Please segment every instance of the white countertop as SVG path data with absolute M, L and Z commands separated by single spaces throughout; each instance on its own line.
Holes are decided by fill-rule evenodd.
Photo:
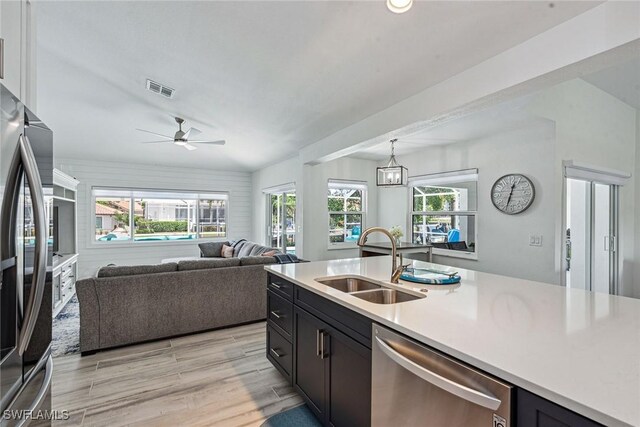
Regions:
M 462 278 L 460 286 L 431 285 L 424 299 L 389 305 L 373 304 L 317 282 L 313 279 L 330 276 L 357 275 L 388 284 L 391 268 L 391 257 L 385 256 L 282 265 L 275 264 L 265 267 L 270 271 L 314 292 L 485 371 L 603 424 L 640 426 L 640 300 L 589 292 L 536 282 L 457 268 Z M 427 286 L 401 281 L 403 289 L 419 289 Z M 441 265 L 414 261 L 414 266 L 448 268 Z

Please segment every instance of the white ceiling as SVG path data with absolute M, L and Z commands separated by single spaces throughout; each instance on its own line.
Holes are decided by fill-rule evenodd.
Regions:
M 146 1 L 134 2 L 38 2 L 38 114 L 54 131 L 57 157 L 251 171 L 294 154 L 302 147 L 316 141 L 505 50 L 592 7 L 598 3 L 566 2 L 419 2 L 405 15 L 390 14 L 382 0 L 361 2 L 185 2 Z M 139 127 L 166 134 L 176 132 L 170 115 L 178 114 L 203 131 L 202 138 L 227 139 L 226 147 L 202 147 L 193 153 L 169 144 L 152 146 L 139 143 L 149 138 L 133 129 Z M 176 89 L 175 99 L 167 100 L 144 89 L 147 76 Z
M 534 125 L 543 120 L 526 111 L 526 107 L 529 97 L 522 97 L 509 102 L 504 102 L 489 108 L 420 130 L 412 134 L 395 136 L 398 140 L 395 145 L 395 152 L 398 156 L 410 154 L 435 145 L 443 145 L 472 140 L 476 140 L 488 136 Z M 384 142 L 364 148 L 349 157 L 380 161 L 389 159 L 390 153 L 390 142 Z
M 616 97 L 636 109 L 640 109 L 640 52 L 638 52 L 638 58 L 623 63 L 600 71 L 590 75 L 583 77 L 583 79 L 604 91 Z

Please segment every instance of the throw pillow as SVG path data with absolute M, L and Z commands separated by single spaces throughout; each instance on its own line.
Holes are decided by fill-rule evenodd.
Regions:
M 270 257 L 272 257 L 278 253 L 278 251 L 276 250 L 270 250 L 272 251 L 268 251 L 261 254 L 261 256 Z
M 222 257 L 221 251 L 223 246 L 228 244 L 228 242 L 205 242 L 207 243 L 202 243 L 198 245 L 200 249 L 201 253 L 203 257 Z
M 232 258 L 233 256 L 234 248 L 225 244 L 226 245 L 223 245 L 221 253 L 224 258 Z

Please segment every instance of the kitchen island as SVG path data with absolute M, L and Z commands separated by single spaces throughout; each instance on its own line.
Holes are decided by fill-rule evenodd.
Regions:
M 315 295 L 351 311 L 357 316 L 385 326 L 463 362 L 585 417 L 606 425 L 640 426 L 640 300 L 564 288 L 559 286 L 462 269 L 458 270 L 462 280 L 461 284 L 452 286 L 420 285 L 401 281 L 399 285 L 390 284 L 391 257 L 372 257 L 296 264 L 270 265 L 266 267 L 269 273 L 296 285 L 306 293 Z M 337 278 L 343 276 L 359 276 L 417 296 L 415 300 L 392 304 L 375 304 L 321 283 L 315 279 Z M 414 267 L 447 268 L 441 265 L 414 261 Z

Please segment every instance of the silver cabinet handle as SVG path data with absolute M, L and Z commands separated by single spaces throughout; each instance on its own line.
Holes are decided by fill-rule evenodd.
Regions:
M 276 288 L 279 289 L 281 289 L 281 286 L 273 282 L 271 282 L 271 285 Z
M 283 354 L 279 354 L 276 349 L 271 348 L 270 351 L 272 354 L 278 358 L 280 358 L 284 356 Z
M 284 316 L 279 315 L 276 311 L 271 311 L 271 313 L 276 319 L 280 319 Z
M 325 349 L 324 345 L 325 341 L 325 333 L 324 331 L 320 331 L 320 358 L 323 359 L 326 357 L 325 354 Z
M 483 393 L 450 380 L 419 365 L 396 351 L 380 338 L 375 337 L 381 351 L 392 360 L 415 375 L 432 384 L 437 387 L 468 401 L 492 410 L 497 410 L 501 404 L 501 400 L 491 395 Z
M 47 228 L 43 188 L 35 157 L 27 137 L 22 134 L 19 139 L 19 147 L 22 166 L 27 177 L 33 206 L 35 229 L 36 233 L 34 255 L 34 266 L 31 290 L 24 315 L 24 325 L 20 332 L 18 343 L 18 354 L 23 355 L 28 346 L 36 324 L 44 293 L 47 262 Z
M 318 328 L 316 331 L 316 354 L 319 358 L 321 354 L 320 345 L 320 334 L 321 332 Z

